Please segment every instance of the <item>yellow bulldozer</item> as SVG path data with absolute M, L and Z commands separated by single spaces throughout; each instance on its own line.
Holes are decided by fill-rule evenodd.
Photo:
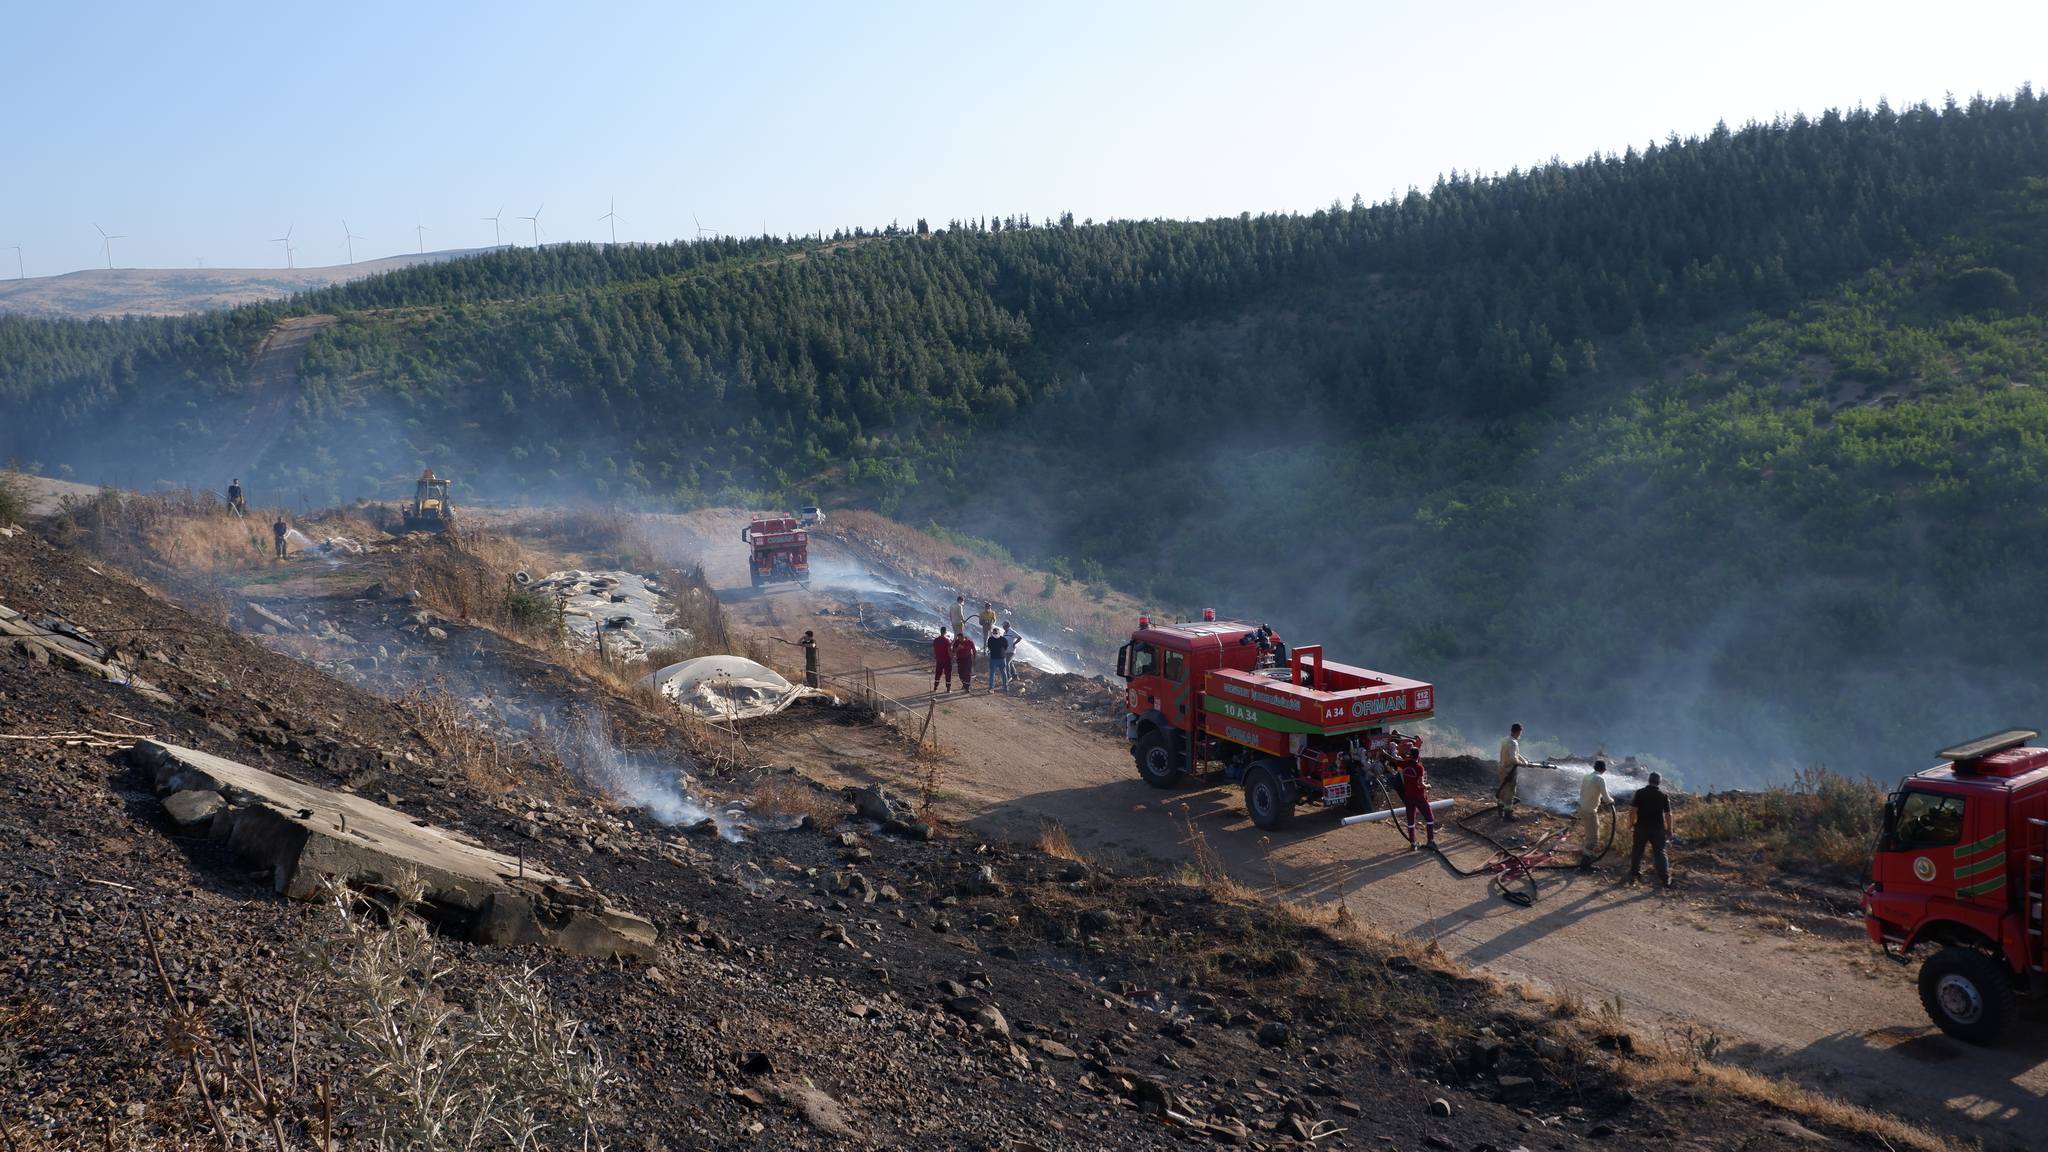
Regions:
M 408 531 L 438 532 L 454 526 L 455 512 L 450 496 L 450 481 L 446 478 L 437 477 L 430 467 L 423 472 L 417 482 L 415 496 L 403 509 L 404 528 Z

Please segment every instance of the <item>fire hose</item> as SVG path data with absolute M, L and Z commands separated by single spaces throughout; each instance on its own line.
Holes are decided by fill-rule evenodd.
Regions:
M 1457 827 L 1467 835 L 1491 847 L 1494 854 L 1477 868 L 1461 868 L 1438 848 L 1437 855 L 1459 877 L 1489 875 L 1493 885 L 1507 901 L 1523 906 L 1533 905 L 1539 896 L 1536 871 L 1574 869 L 1580 866 L 1580 860 L 1562 861 L 1554 859 L 1565 847 L 1563 841 L 1578 828 L 1578 818 L 1544 837 L 1531 847 L 1516 851 L 1471 824 L 1483 811 L 1469 814 L 1456 820 Z M 1619 820 L 1610 817 L 1598 850 L 1586 864 L 1602 859 L 1611 851 Z M 1532 765 L 1556 771 L 1556 764 Z

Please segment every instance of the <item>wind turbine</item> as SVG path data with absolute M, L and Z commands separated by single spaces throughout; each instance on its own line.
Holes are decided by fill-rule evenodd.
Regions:
M 616 225 L 618 218 L 615 209 L 615 196 L 610 201 L 612 210 L 600 217 L 600 220 L 609 221 L 611 225 L 611 242 L 613 246 L 617 246 Z
M 424 251 L 423 242 L 424 224 L 416 224 L 416 237 L 418 244 L 418 250 L 421 255 Z
M 693 214 L 693 221 L 696 225 L 696 232 L 697 238 L 700 242 L 709 230 L 703 227 L 700 220 Z
M 95 227 L 102 235 L 108 270 L 113 270 L 113 263 L 111 255 L 111 240 L 126 238 L 124 234 L 109 235 L 104 229 L 95 223 Z
M 25 271 L 22 256 L 22 247 L 19 245 L 10 246 L 17 256 L 17 268 L 18 270 L 17 279 L 25 279 Z
M 544 202 L 531 216 L 522 216 L 518 218 L 531 222 L 534 245 L 538 249 L 538 222 L 544 206 Z
M 503 210 L 502 205 L 497 214 L 492 216 L 481 218 L 493 222 L 494 228 L 494 242 L 493 247 L 503 246 L 499 227 L 499 223 Z
M 293 249 L 290 242 L 292 234 L 295 229 L 295 224 L 289 227 L 286 234 L 282 237 L 274 238 L 272 242 L 284 244 L 287 257 L 287 268 L 289 269 L 293 267 L 292 256 Z
M 344 228 L 349 261 L 351 265 L 355 263 L 353 256 L 353 239 L 369 239 L 364 236 L 354 234 L 344 218 L 342 221 Z

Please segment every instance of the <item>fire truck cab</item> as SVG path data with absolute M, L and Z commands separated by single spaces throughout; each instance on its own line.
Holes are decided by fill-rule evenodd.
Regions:
M 1420 737 L 1393 732 L 1389 725 L 1433 716 L 1434 690 L 1429 684 L 1324 660 L 1320 645 L 1301 646 L 1281 660 L 1276 639 L 1260 625 L 1214 619 L 1209 612 L 1200 622 L 1156 624 L 1144 617 L 1118 656 L 1118 673 L 1126 682 L 1126 730 L 1139 775 L 1155 788 L 1172 788 L 1187 776 L 1218 775 L 1243 784 L 1249 816 L 1261 829 L 1285 827 L 1303 801 L 1323 807 L 1352 807 L 1363 798 L 1361 775 L 1398 757 L 1420 756 Z
M 1960 1039 L 1979 1044 L 1992 1042 L 2010 1022 L 2018 996 L 2048 991 L 2043 968 L 2044 853 L 2048 853 L 2048 749 L 2026 746 L 2039 733 L 2015 728 L 1939 752 L 1944 764 L 1908 777 L 1886 802 L 1881 840 L 1874 855 L 1862 904 L 1868 934 L 1887 956 L 1904 963 L 1922 943 L 1938 949 L 1921 964 L 1919 990 L 1924 1007 L 1937 1027 Z
M 808 534 L 795 517 L 777 514 L 756 516 L 740 534 L 741 540 L 750 546 L 749 566 L 752 585 L 757 588 L 776 583 L 807 580 L 809 576 L 808 555 Z

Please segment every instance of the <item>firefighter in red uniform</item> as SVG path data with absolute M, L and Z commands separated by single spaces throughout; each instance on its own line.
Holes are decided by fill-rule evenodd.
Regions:
M 932 647 L 935 663 L 932 690 L 935 694 L 939 688 L 940 678 L 944 678 L 948 692 L 952 689 L 953 650 L 948 628 L 942 627 L 933 642 Z
M 1411 850 L 1435 847 L 1435 823 L 1427 792 L 1426 769 L 1420 753 L 1421 740 L 1402 739 L 1397 746 L 1399 759 L 1400 790 L 1404 805 Z M 1415 844 L 1414 839 L 1418 809 L 1424 821 L 1427 834 L 1426 844 Z
M 963 631 L 954 638 L 952 649 L 962 692 L 971 692 L 971 684 L 974 668 L 976 646 L 969 636 Z

